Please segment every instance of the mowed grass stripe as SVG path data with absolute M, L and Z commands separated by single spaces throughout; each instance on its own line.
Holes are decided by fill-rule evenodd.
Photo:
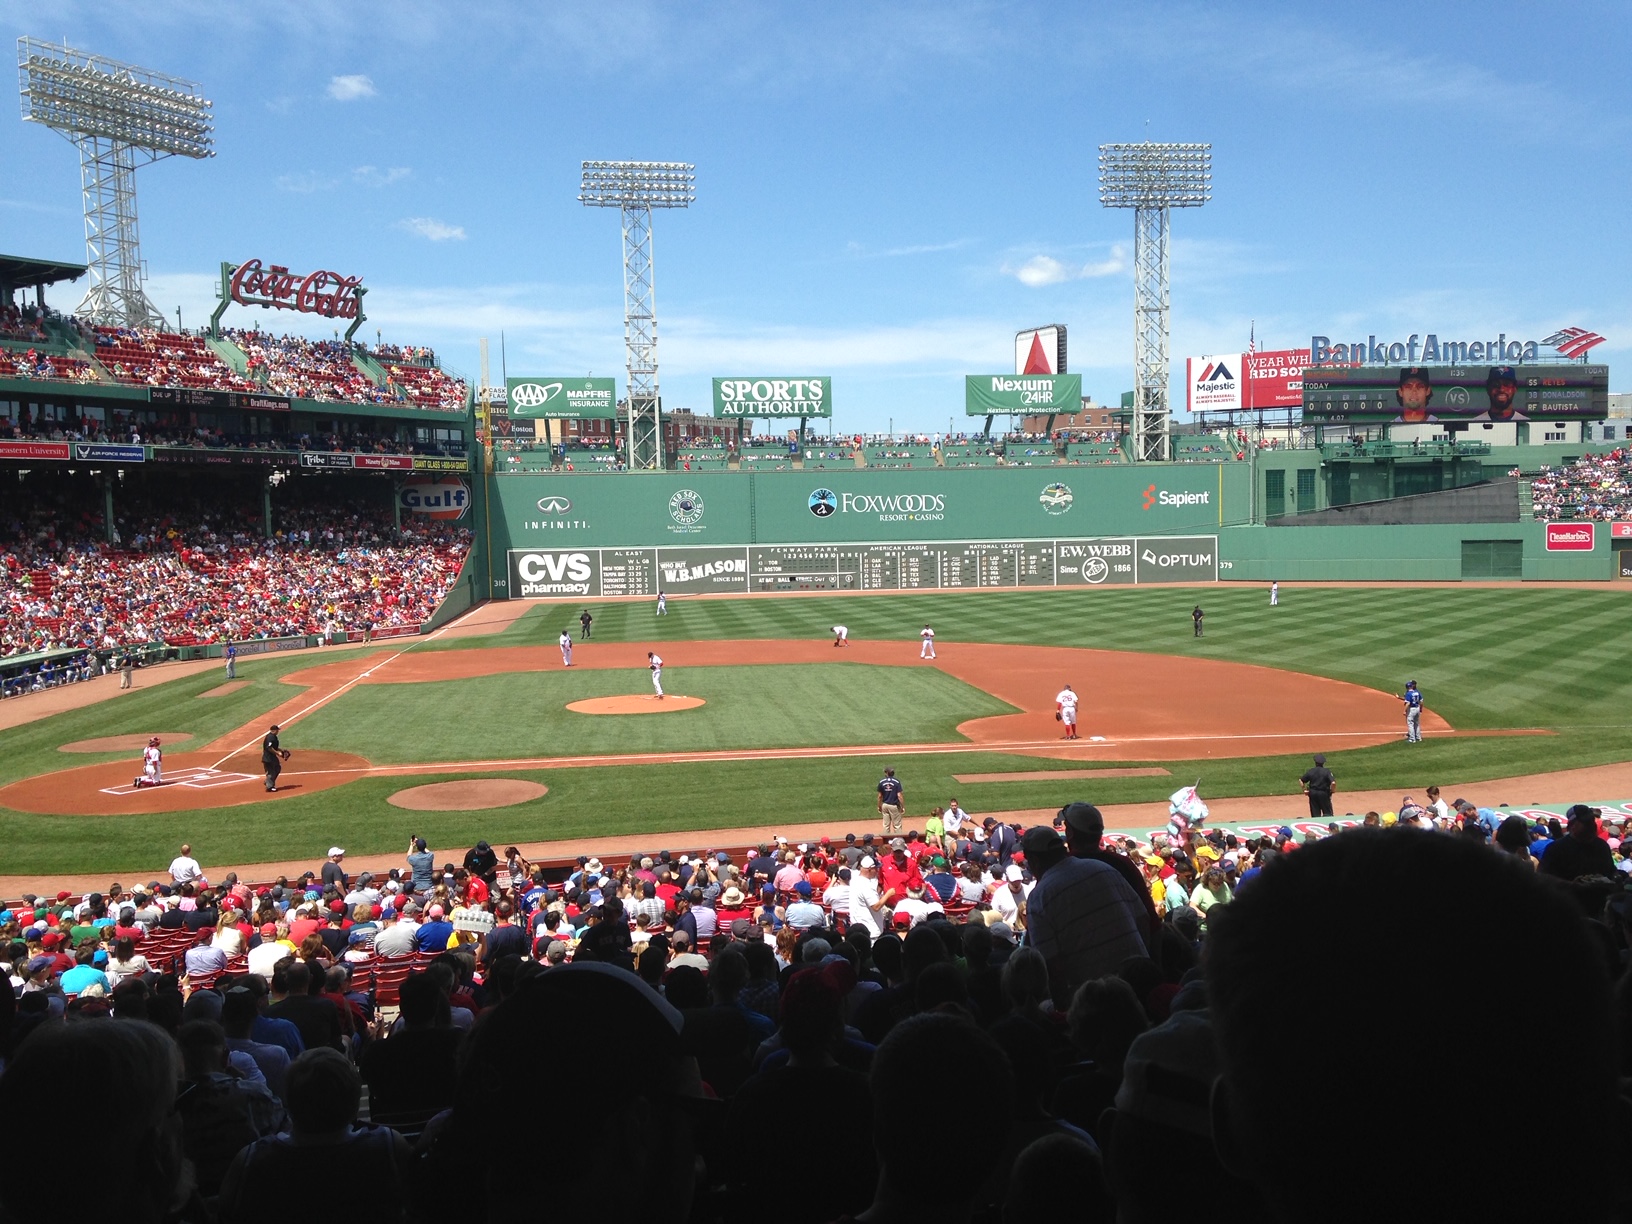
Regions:
M 665 690 L 704 699 L 702 708 L 640 715 L 594 716 L 566 710 L 567 703 L 594 697 L 653 693 L 645 669 L 506 674 L 443 682 L 357 686 L 299 723 L 288 738 L 306 747 L 357 753 L 380 765 L 423 761 L 457 762 L 538 757 L 838 745 L 944 742 L 957 739 L 956 726 L 967 719 L 1011 712 L 1013 707 L 934 668 L 911 669 L 837 662 L 820 664 L 665 669 Z

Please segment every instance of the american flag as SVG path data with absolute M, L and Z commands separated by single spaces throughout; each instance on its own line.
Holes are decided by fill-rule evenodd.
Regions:
M 1607 341 L 1605 337 L 1582 328 L 1571 327 L 1562 329 L 1545 338 L 1542 343 L 1554 346 L 1566 356 L 1573 359 L 1581 357 L 1592 348 Z

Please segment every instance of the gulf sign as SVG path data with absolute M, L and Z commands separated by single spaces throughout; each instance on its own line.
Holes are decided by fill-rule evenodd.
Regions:
M 398 503 L 403 511 L 438 520 L 457 520 L 465 518 L 470 513 L 471 489 L 463 479 L 444 477 L 425 476 L 408 478 L 398 491 Z
M 1590 522 L 1547 523 L 1545 547 L 1547 551 L 1592 551 L 1595 543 L 1595 524 Z

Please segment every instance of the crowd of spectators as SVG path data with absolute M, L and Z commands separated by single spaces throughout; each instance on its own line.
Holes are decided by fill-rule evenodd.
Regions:
M 287 335 L 276 337 L 258 330 L 224 329 L 222 334 L 245 354 L 251 376 L 277 394 L 314 400 L 365 403 L 394 403 L 400 398 L 392 389 L 374 383 L 353 361 L 351 344 L 338 340 L 315 340 Z
M 1623 1138 L 1618 1076 L 1630 1069 L 1632 902 L 1620 822 L 1582 805 L 1543 823 L 1462 802 L 1366 814 L 1363 827 L 1234 835 L 1191 828 L 1140 840 L 1107 838 L 1098 808 L 1077 802 L 1028 830 L 968 816 L 955 802 L 903 837 L 768 841 L 745 854 L 652 852 L 545 869 L 482 841 L 442 863 L 415 837 L 399 864 L 351 873 L 342 846 L 299 878 L 212 880 L 186 845 L 165 874 L 137 887 L 27 897 L 0 913 L 0 945 L 13 990 L 0 993 L 0 1110 L 30 1120 L 98 1092 L 164 1138 L 124 1151 L 122 1220 L 222 1220 L 251 1214 L 289 1178 L 327 1168 L 369 1187 L 370 1216 L 390 1220 L 511 1219 L 538 1202 L 534 1067 L 561 1110 L 593 1123 L 595 1138 L 573 1149 L 575 1174 L 691 1221 L 734 1221 L 769 1203 L 790 1224 L 927 1219 L 963 1224 L 1145 1221 L 1170 1216 L 1175 1184 L 1204 1193 L 1210 1220 L 1619 1221 L 1632 1195 L 1610 1166 Z M 1510 1176 L 1510 1146 L 1468 1136 L 1568 1134 L 1580 1165 L 1570 1177 Z M 1315 1160 L 1319 1150 L 1359 1150 L 1407 1126 L 1415 1149 L 1461 1153 L 1417 1168 L 1408 1190 L 1364 1160 Z M 1498 1072 L 1483 1036 L 1567 1034 L 1555 1056 Z M 58 1188 L 18 1177 L 0 1183 L 7 1218 L 36 1217 Z M 781 1192 L 805 1148 L 823 1155 L 792 1196 Z
M 199 336 L 165 332 L 152 328 L 97 326 L 94 333 L 95 354 L 102 367 L 119 382 L 158 387 L 175 387 L 230 391 L 251 391 L 257 389 L 254 382 L 236 373 L 217 356 Z
M 1530 480 L 1535 518 L 1542 521 L 1582 520 L 1615 521 L 1632 518 L 1632 456 L 1622 447 L 1608 453 L 1583 455 L 1570 464 L 1559 468 L 1545 467 Z
M 90 364 L 82 360 L 61 354 L 41 353 L 34 348 L 23 350 L 0 347 L 0 378 L 86 382 L 99 382 L 99 377 Z
M 394 527 L 390 511 L 365 503 L 280 506 L 273 538 L 265 537 L 261 507 L 199 499 L 122 497 L 114 544 L 108 544 L 100 506 L 35 493 L 1 507 L 8 543 L 0 557 L 0 656 L 76 647 L 107 650 L 156 641 L 179 645 L 293 635 L 372 630 L 424 623 L 452 587 L 469 546 L 469 532 L 432 520 L 420 522 L 405 514 L 401 528 Z

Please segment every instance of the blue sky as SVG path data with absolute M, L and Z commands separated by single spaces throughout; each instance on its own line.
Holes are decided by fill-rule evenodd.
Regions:
M 143 248 L 155 303 L 195 326 L 209 313 L 218 263 L 249 258 L 365 276 L 369 334 L 433 345 L 453 368 L 475 375 L 478 336 L 490 336 L 496 379 L 502 330 L 511 374 L 623 374 L 621 252 L 617 214 L 576 202 L 583 158 L 685 160 L 697 163 L 697 204 L 656 216 L 657 299 L 664 406 L 708 411 L 710 375 L 832 374 L 838 429 L 963 427 L 962 375 L 1010 369 L 1014 330 L 1047 321 L 1070 326 L 1070 362 L 1096 399 L 1112 402 L 1132 384 L 1132 215 L 1097 203 L 1097 145 L 1116 140 L 1210 141 L 1214 148 L 1214 201 L 1173 215 L 1172 340 L 1175 403 L 1183 404 L 1184 356 L 1243 349 L 1254 319 L 1260 348 L 1306 345 L 1311 334 L 1539 338 L 1567 324 L 1602 332 L 1615 391 L 1632 350 L 1627 199 L 1632 196 L 1632 95 L 1624 71 L 1632 6 L 1600 0 L 1560 5 L 1429 3 L 1272 4 L 788 3 L 440 3 L 130 4 L 0 0 L 4 33 L 54 39 L 201 82 L 214 102 L 219 156 L 207 163 L 172 159 L 138 172 Z M 76 261 L 84 252 L 75 150 L 14 112 L 0 119 L 0 251 Z M 291 315 L 232 308 L 227 322 L 294 328 Z

